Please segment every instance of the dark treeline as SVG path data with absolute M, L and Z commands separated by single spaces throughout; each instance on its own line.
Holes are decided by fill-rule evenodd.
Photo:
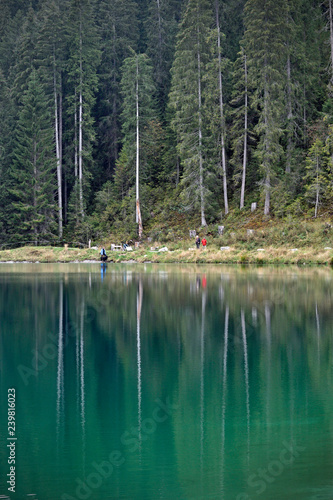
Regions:
M 190 220 L 198 227 L 217 222 L 231 210 L 242 209 L 256 201 L 263 215 L 281 217 L 311 213 L 316 217 L 321 206 L 330 205 L 333 186 L 333 23 L 332 0 L 144 0 L 10 0 L 0 2 L 0 210 L 1 244 L 79 241 L 115 234 L 136 235 L 138 226 L 148 236 L 176 216 Z

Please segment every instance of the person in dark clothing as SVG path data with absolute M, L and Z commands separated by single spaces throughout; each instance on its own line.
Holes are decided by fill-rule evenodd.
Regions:
M 200 238 L 198 234 L 196 237 L 196 241 L 195 239 L 197 249 L 201 248 L 200 247 Z
M 104 247 L 103 246 L 100 253 L 100 257 L 101 261 L 105 261 L 104 262 L 106 261 L 108 257 L 107 258 L 106 252 Z

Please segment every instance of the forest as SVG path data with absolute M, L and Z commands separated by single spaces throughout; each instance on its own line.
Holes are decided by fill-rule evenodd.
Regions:
M 0 0 L 0 245 L 7 246 L 54 244 L 100 240 L 114 234 L 126 239 L 150 237 L 156 240 L 162 235 L 176 238 L 186 227 L 205 228 L 223 222 L 233 213 L 246 213 L 254 202 L 264 219 L 315 217 L 332 211 L 333 177 L 333 25 L 332 0 L 33 0 Z

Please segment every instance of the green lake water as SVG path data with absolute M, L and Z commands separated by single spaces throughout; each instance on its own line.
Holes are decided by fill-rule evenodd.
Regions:
M 276 500 L 333 500 L 333 273 L 331 269 L 265 268 L 248 268 L 216 266 L 195 266 L 68 264 L 0 264 L 0 498 L 40 500 L 116 499 L 137 500 L 173 499 Z M 15 395 L 15 433 L 10 437 L 8 425 L 8 394 Z M 10 460 L 14 460 L 11 478 L 15 485 L 15 493 L 10 490 Z

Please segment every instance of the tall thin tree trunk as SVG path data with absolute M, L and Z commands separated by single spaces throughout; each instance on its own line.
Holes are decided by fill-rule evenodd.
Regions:
M 82 156 L 83 150 L 83 103 L 82 88 L 83 84 L 82 71 L 83 70 L 82 65 L 82 32 L 81 21 L 80 23 L 80 77 L 79 100 L 79 149 L 78 153 L 79 171 L 79 196 L 80 212 L 82 217 L 84 217 L 83 198 L 83 160 Z
M 333 17 L 332 4 L 332 0 L 329 0 L 329 14 L 330 34 L 330 38 L 331 66 L 331 77 L 330 81 L 331 85 L 331 92 L 333 89 Z
M 58 224 L 59 238 L 62 239 L 63 229 L 63 218 L 62 195 L 62 169 L 60 147 L 60 132 L 59 127 L 58 104 L 56 79 L 56 75 L 55 52 L 53 55 L 53 60 L 54 92 L 54 101 L 55 123 L 55 135 L 56 149 L 57 171 L 58 197 Z
M 180 161 L 178 156 L 177 155 L 176 168 L 176 187 L 178 186 L 180 177 Z
M 197 54 L 198 64 L 198 130 L 199 152 L 199 189 L 200 195 L 201 217 L 201 226 L 206 226 L 207 224 L 205 218 L 204 197 L 203 174 L 203 165 L 202 142 L 202 106 L 201 83 L 201 69 L 200 46 L 200 38 L 199 27 L 198 30 L 198 50 Z
M 223 91 L 222 72 L 221 49 L 220 31 L 219 14 L 219 5 L 218 0 L 216 0 L 215 4 L 216 18 L 218 51 L 218 68 L 219 90 L 220 119 L 221 121 L 221 156 L 222 166 L 223 186 L 224 202 L 225 214 L 228 214 L 228 205 L 227 182 L 226 162 L 225 141 L 225 125 L 224 112 Z
M 269 126 L 268 121 L 268 98 L 267 81 L 265 81 L 264 98 L 264 116 L 265 130 L 264 135 L 265 133 L 264 142 L 265 140 L 264 149 L 264 167 L 265 175 L 264 186 L 265 198 L 264 211 L 264 215 L 269 215 L 270 207 L 270 167 L 268 163 L 267 156 L 268 151 L 269 153 L 270 147 L 268 136 L 269 132 L 268 127 Z
M 306 96 L 306 86 L 304 82 L 303 89 L 303 132 L 303 147 L 306 148 L 307 144 L 307 121 Z
M 139 139 L 139 81 L 139 77 L 138 60 L 137 58 L 136 73 L 136 222 L 139 227 L 139 239 L 141 239 L 143 230 L 142 223 L 140 206 L 139 193 L 139 148 L 140 144 Z
M 63 109 L 62 88 L 62 80 L 61 75 L 60 73 L 59 80 L 59 108 L 58 106 L 59 112 L 58 120 L 59 128 L 59 147 L 60 163 L 62 166 L 63 154 L 63 140 L 62 142 L 63 134 Z
M 37 192 L 39 181 L 38 182 L 37 161 L 37 145 L 36 140 L 35 138 L 33 147 L 34 151 L 33 157 L 34 179 L 33 196 L 34 216 L 37 220 Z M 36 221 L 34 221 L 34 226 L 35 242 L 35 246 L 39 245 L 38 244 L 38 230 Z
M 83 120 L 82 113 L 83 104 L 82 99 L 82 93 L 80 89 L 79 100 L 79 148 L 78 155 L 79 177 L 79 194 L 80 212 L 83 218 L 84 217 L 83 200 L 83 172 L 82 153 L 83 149 L 82 130 L 82 124 Z
M 118 65 L 116 52 L 115 48 L 117 39 L 116 26 L 117 25 L 113 24 L 113 78 L 113 82 L 114 88 L 112 106 L 112 124 L 111 122 L 112 132 L 111 157 L 108 158 L 109 168 L 109 174 L 111 177 L 112 167 L 112 158 L 113 160 L 113 164 L 115 164 L 118 158 L 118 121 L 117 123 L 118 110 L 117 95 L 115 90 L 117 87 L 117 69 Z
M 316 162 L 316 178 L 317 182 L 316 185 L 316 195 L 315 212 L 315 218 L 317 218 L 318 209 L 319 203 L 319 158 L 317 155 Z
M 247 76 L 247 57 L 244 53 L 244 71 L 245 91 L 245 95 L 244 118 L 244 141 L 243 158 L 242 181 L 241 188 L 240 205 L 240 209 L 244 208 L 245 189 L 246 181 L 247 157 L 247 146 L 248 124 L 248 99 Z
M 78 176 L 78 130 L 77 121 L 78 123 L 77 116 L 77 103 L 76 88 L 75 91 L 75 95 L 74 116 L 74 169 L 75 183 L 77 182 Z
M 270 175 L 268 171 L 265 178 L 265 200 L 264 211 L 264 215 L 269 215 L 270 207 Z
M 74 186 L 75 192 L 75 196 L 74 200 L 75 204 L 75 218 L 79 217 L 78 216 L 78 209 L 79 211 L 78 202 L 78 124 L 77 101 L 77 89 L 75 89 L 75 93 L 74 116 L 74 172 L 75 182 Z
M 62 170 L 63 181 L 62 183 L 63 189 L 62 194 L 63 192 L 63 207 L 62 211 L 63 219 L 63 224 L 66 224 L 67 220 L 67 192 L 66 179 L 65 172 L 63 168 L 63 107 L 62 84 L 62 78 L 60 73 L 59 80 L 59 107 L 58 105 L 59 113 L 58 119 L 59 135 L 59 146 L 60 162 Z
M 288 138 L 287 149 L 286 166 L 285 170 L 287 174 L 291 172 L 291 163 L 292 141 L 292 125 L 291 121 L 293 117 L 292 109 L 291 86 L 291 64 L 290 55 L 288 52 L 287 63 L 287 104 L 288 112 L 287 117 L 288 123 L 287 128 Z
M 157 0 L 157 6 L 158 24 L 158 29 L 159 47 L 159 60 L 160 66 L 161 68 L 162 60 L 162 35 L 161 16 L 161 4 L 160 0 Z

